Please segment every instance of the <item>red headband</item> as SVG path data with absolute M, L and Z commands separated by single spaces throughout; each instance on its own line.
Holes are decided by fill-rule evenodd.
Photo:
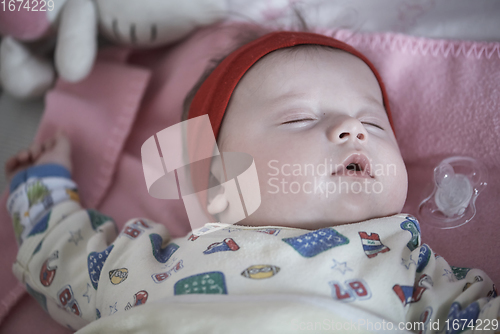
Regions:
M 388 98 L 382 79 L 373 65 L 365 56 L 351 46 L 334 38 L 314 33 L 281 31 L 267 34 L 241 47 L 233 52 L 222 61 L 203 83 L 197 92 L 191 104 L 188 119 L 208 114 L 213 130 L 216 139 L 217 139 L 222 122 L 224 114 L 232 94 L 238 83 L 246 72 L 260 59 L 271 52 L 280 49 L 300 45 L 320 45 L 327 46 L 343 50 L 354 55 L 364 61 L 371 69 L 379 83 L 382 93 L 384 105 L 392 128 L 394 129 Z

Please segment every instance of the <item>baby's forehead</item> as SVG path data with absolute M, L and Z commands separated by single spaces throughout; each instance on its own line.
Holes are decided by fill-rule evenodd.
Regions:
M 383 104 L 382 93 L 377 79 L 368 65 L 361 59 L 345 51 L 326 46 L 314 45 L 301 45 L 274 51 L 268 54 L 255 63 L 243 77 L 235 90 L 235 94 L 248 94 L 255 98 L 260 94 L 269 95 L 277 92 L 286 93 L 290 95 L 298 94 L 303 90 L 312 89 L 311 83 L 323 85 L 325 89 L 334 88 L 333 83 L 338 89 L 338 84 L 345 87 L 345 90 L 354 96 L 358 93 L 365 97 Z
M 318 45 L 309 45 L 300 45 L 276 50 L 261 58 L 254 66 L 260 66 L 273 63 L 273 65 L 280 64 L 285 64 L 299 61 L 311 63 L 328 62 L 333 62 L 341 64 L 346 63 L 369 68 L 362 60 L 346 51 L 328 46 Z

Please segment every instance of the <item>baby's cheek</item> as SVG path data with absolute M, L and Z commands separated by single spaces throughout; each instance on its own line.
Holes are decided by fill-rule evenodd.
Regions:
M 265 160 L 267 161 L 256 160 L 262 197 L 269 200 L 278 201 L 288 200 L 289 201 L 303 199 L 311 194 L 313 190 L 315 175 L 312 175 L 310 171 L 306 172 L 302 166 L 296 163 L 283 163 L 277 160 Z
M 384 186 L 387 190 L 385 193 L 387 197 L 387 202 L 393 210 L 397 211 L 401 210 L 406 200 L 408 187 L 407 175 L 406 168 L 402 162 L 399 164 L 397 164 L 397 168 L 395 169 L 395 173 L 390 174 L 386 176 L 386 180 Z

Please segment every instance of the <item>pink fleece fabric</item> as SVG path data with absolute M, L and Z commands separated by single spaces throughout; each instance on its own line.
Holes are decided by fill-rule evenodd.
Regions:
M 51 23 L 49 21 L 47 15 L 47 7 L 45 6 L 45 11 L 33 11 L 23 7 L 17 2 L 5 2 L 6 9 L 10 5 L 14 4 L 17 10 L 12 11 L 8 10 L 0 10 L 0 35 L 10 36 L 23 41 L 32 41 L 42 37 L 49 32 Z
M 398 140 L 409 174 L 409 195 L 403 211 L 415 215 L 418 205 L 431 181 L 433 168 L 444 158 L 456 155 L 467 155 L 481 160 L 487 167 L 490 174 L 489 184 L 477 201 L 478 213 L 472 222 L 454 230 L 438 230 L 421 221 L 423 240 L 452 265 L 482 268 L 496 281 L 500 283 L 499 248 L 500 227 L 496 219 L 500 214 L 500 140 L 500 43 L 487 43 L 425 39 L 390 33 L 354 34 L 347 31 L 325 32 L 352 45 L 367 56 L 378 69 L 387 87 Z M 84 206 L 95 208 L 113 217 L 120 227 L 130 218 L 143 216 L 164 223 L 174 237 L 187 234 L 189 226 L 182 202 L 157 200 L 148 195 L 141 166 L 140 149 L 142 143 L 154 133 L 180 121 L 183 98 L 201 74 L 210 58 L 223 54 L 231 39 L 224 29 L 207 29 L 198 32 L 182 42 L 167 48 L 132 53 L 128 50 L 114 49 L 101 52 L 91 75 L 81 83 L 71 84 L 60 81 L 46 98 L 46 109 L 36 139 L 40 141 L 51 135 L 56 127 L 62 127 L 71 137 L 73 144 L 74 177 L 79 185 Z M 71 332 L 51 320 L 17 282 L 10 271 L 17 249 L 10 220 L 5 209 L 7 194 L 3 194 L 0 210 L 0 221 L 5 231 L 0 236 L 2 248 L 0 298 L 0 333 L 66 333 Z

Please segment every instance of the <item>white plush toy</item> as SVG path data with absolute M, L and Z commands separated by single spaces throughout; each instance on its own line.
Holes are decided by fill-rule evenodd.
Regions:
M 19 98 L 29 98 L 43 95 L 52 85 L 55 77 L 53 61 L 37 54 L 35 50 L 40 49 L 41 41 L 49 41 L 57 33 L 55 49 L 55 68 L 58 75 L 69 82 L 77 82 L 85 78 L 92 68 L 97 52 L 97 35 L 99 31 L 112 42 L 135 47 L 153 47 L 167 44 L 183 38 L 198 27 L 211 24 L 225 17 L 227 10 L 227 0 L 44 0 L 6 0 L 0 3 L 0 18 L 0 31 L 4 36 L 0 45 L 0 81 L 6 91 Z M 36 2 L 38 11 L 33 10 Z M 45 4 L 44 11 L 39 10 Z

